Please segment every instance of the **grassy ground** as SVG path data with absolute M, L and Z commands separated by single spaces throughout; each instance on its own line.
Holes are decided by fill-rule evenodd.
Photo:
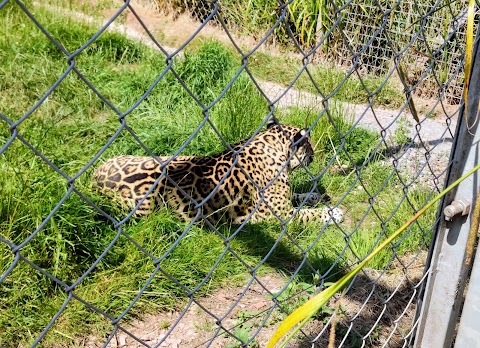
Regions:
M 403 88 L 399 82 L 394 83 L 391 77 L 385 84 L 386 76 L 363 76 L 360 80 L 355 72 L 347 72 L 335 65 L 323 62 L 316 64 L 308 64 L 308 73 L 304 71 L 295 83 L 295 88 L 318 94 L 319 92 L 328 97 L 333 96 L 335 100 L 356 103 L 368 103 L 373 102 L 375 106 L 380 106 L 388 108 L 396 108 L 404 104 Z M 258 50 L 249 56 L 249 69 L 257 78 L 287 86 L 297 77 L 297 73 L 302 69 L 302 60 L 291 41 L 286 45 L 276 45 L 274 54 L 269 50 Z M 252 49 L 253 43 L 246 44 L 240 39 L 245 36 L 249 37 L 253 33 L 263 33 L 259 37 L 263 36 L 273 24 L 269 20 L 265 21 L 266 17 L 276 18 L 278 14 L 275 13 L 276 3 L 267 1 L 264 5 L 250 0 L 246 9 L 232 1 L 221 11 L 237 10 L 237 14 L 229 13 L 236 19 L 240 13 L 242 18 L 234 23 L 242 23 L 241 28 L 236 28 L 235 33 L 241 34 L 237 43 L 245 53 Z M 93 12 L 90 3 L 80 2 L 66 2 L 62 0 L 48 0 L 53 5 L 67 9 L 70 13 L 83 12 L 98 19 L 107 19 L 123 5 L 123 1 L 117 0 L 103 1 L 97 4 Z M 176 35 L 170 31 L 167 36 L 163 30 L 158 28 L 152 30 L 161 44 L 171 47 L 179 47 L 185 39 L 184 35 Z M 162 10 L 169 9 L 174 12 L 172 6 L 183 6 L 179 4 L 172 4 L 167 1 L 158 3 L 158 8 Z M 200 47 L 205 39 L 197 37 L 192 40 L 188 47 Z M 128 11 L 124 11 L 116 20 L 116 24 L 123 24 L 126 20 Z M 224 34 L 224 41 L 231 52 L 236 52 L 235 48 Z M 218 32 L 222 35 L 223 31 L 219 28 Z M 193 32 L 193 28 L 189 28 L 188 32 Z M 159 17 L 156 21 L 160 21 L 163 17 Z
M 329 228 L 321 234 L 317 225 L 300 226 L 293 225 L 288 229 L 293 241 L 283 240 L 259 271 L 268 272 L 273 269 L 288 273 L 302 256 L 299 246 L 306 249 L 311 263 L 329 280 L 336 279 L 343 269 L 365 255 L 382 238 L 380 218 L 389 222 L 385 234 L 394 230 L 425 201 L 429 192 L 418 190 L 409 194 L 410 203 L 398 196 L 399 183 L 372 153 L 380 141 L 379 135 L 360 128 L 352 129 L 340 102 L 330 110 L 335 126 L 324 115 L 313 130 L 312 137 L 317 146 L 316 160 L 310 167 L 310 173 L 319 174 L 339 149 L 336 162 L 358 168 L 345 175 L 327 171 L 317 182 L 319 191 L 327 191 L 333 203 L 343 198 L 342 204 L 348 211 L 348 219 L 341 229 Z M 37 110 L 17 127 L 18 132 L 66 175 L 73 176 L 87 164 L 119 127 L 118 115 L 109 108 L 74 73 L 70 73 Z M 218 261 L 225 248 L 222 238 L 211 231 L 195 226 L 182 236 L 185 224 L 167 211 L 161 211 L 151 216 L 126 222 L 124 231 L 148 252 L 159 258 L 175 243 L 179 243 L 159 264 L 163 271 L 187 288 L 194 289 L 218 262 L 213 274 L 198 292 L 198 297 L 219 287 L 228 279 L 229 283 L 241 283 L 249 270 L 229 252 Z M 0 111 L 15 123 L 48 90 L 68 67 L 66 56 L 10 1 L 0 12 Z M 119 232 L 77 195 L 72 192 L 44 227 L 22 249 L 23 256 L 67 284 L 72 284 L 84 274 Z M 0 236 L 17 245 L 31 235 L 68 191 L 66 179 L 44 163 L 29 147 L 16 139 L 0 157 Z M 117 34 L 105 33 L 75 59 L 75 67 L 121 112 L 128 110 L 165 69 L 164 59 L 156 52 Z M 28 346 L 37 337 L 66 299 L 62 288 L 21 260 L 0 287 L 0 345 L 6 347 Z M 146 99 L 126 117 L 127 124 L 151 151 L 160 155 L 172 154 L 189 138 L 203 118 L 201 105 L 193 100 L 169 71 Z M 99 264 L 75 289 L 75 294 L 97 308 L 115 317 L 122 313 L 155 269 L 151 259 L 122 234 Z M 186 53 L 184 58 L 174 62 L 174 68 L 202 104 L 207 105 L 214 101 L 237 71 L 241 59 L 219 43 L 209 41 Z M 251 135 L 268 113 L 268 104 L 243 72 L 223 98 L 209 110 L 211 120 L 226 141 L 233 143 Z M 44 346 L 71 345 L 75 338 L 90 332 L 101 332 L 112 324 L 74 298 L 44 339 Z M 231 249 L 247 264 L 254 266 L 267 254 L 279 233 L 279 227 L 273 223 L 247 227 L 230 242 Z M 186 297 L 186 291 L 159 271 L 128 316 L 175 308 Z M 51 34 L 72 53 L 95 33 L 92 27 L 38 8 L 35 13 Z M 181 154 L 206 155 L 223 150 L 224 146 L 211 126 L 206 125 Z M 119 218 L 125 213 L 91 190 L 91 168 L 74 181 L 75 188 L 101 207 Z M 406 239 L 394 248 L 397 253 L 413 252 L 428 242 L 429 217 L 413 228 Z M 101 158 L 119 154 L 146 154 L 128 132 L 123 131 Z M 290 109 L 277 111 L 282 122 L 304 126 L 306 120 L 310 125 L 321 110 Z M 310 175 L 300 171 L 292 179 L 292 186 L 299 191 L 312 187 Z M 9 246 L 0 242 L 0 274 L 13 262 Z M 0 146 L 11 137 L 8 124 L 0 120 Z M 390 253 L 386 252 L 372 263 L 372 267 L 383 268 L 390 263 Z M 305 281 L 313 281 L 313 273 L 306 267 L 299 273 Z M 233 232 L 227 226 L 220 231 L 227 237 Z M 260 71 L 263 64 L 252 65 L 252 71 Z M 369 198 L 375 208 L 370 210 Z

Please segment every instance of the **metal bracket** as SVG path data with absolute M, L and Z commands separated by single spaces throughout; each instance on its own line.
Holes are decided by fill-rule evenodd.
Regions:
M 470 204 L 471 203 L 466 200 L 462 199 L 458 199 L 451 202 L 450 205 L 446 206 L 443 211 L 445 219 L 445 220 L 450 221 L 452 221 L 454 216 L 461 214 L 461 216 L 464 216 L 468 214 L 470 210 Z

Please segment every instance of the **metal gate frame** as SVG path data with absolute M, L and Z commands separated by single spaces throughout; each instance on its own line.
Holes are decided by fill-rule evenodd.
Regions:
M 451 348 L 455 341 L 455 348 L 480 347 L 480 284 L 480 255 L 473 267 L 463 311 L 455 340 L 455 333 L 464 298 L 464 294 L 475 250 L 478 228 L 478 214 L 473 214 L 480 185 L 480 173 L 476 172 L 443 198 L 438 214 L 443 214 L 444 209 L 454 201 L 463 200 L 470 204 L 470 214 L 454 217 L 452 221 L 440 220 L 434 240 L 436 241 L 427 261 L 426 270 L 429 274 L 429 278 L 419 298 L 417 315 L 420 315 L 414 347 L 421 348 Z M 474 167 L 480 161 L 480 132 L 478 126 L 480 99 L 480 62 L 479 31 L 477 31 L 474 50 L 467 108 L 463 107 L 460 113 L 450 159 L 450 170 L 447 176 L 447 186 L 452 183 Z

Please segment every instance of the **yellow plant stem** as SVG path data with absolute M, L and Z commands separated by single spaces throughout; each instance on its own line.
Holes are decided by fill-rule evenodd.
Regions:
M 336 293 L 344 288 L 365 265 L 375 257 L 378 253 L 384 249 L 396 238 L 431 207 L 443 197 L 451 190 L 476 171 L 480 169 L 480 163 L 464 175 L 453 183 L 431 200 L 402 226 L 390 236 L 358 264 L 358 265 L 332 285 L 324 290 L 291 313 L 280 325 L 271 338 L 267 345 L 267 348 L 273 348 L 285 334 L 295 327 L 294 331 L 281 343 L 280 348 L 284 347 L 289 340 L 296 334 L 300 328 L 304 326 L 313 315 Z
M 468 90 L 470 78 L 472 57 L 473 53 L 473 31 L 475 8 L 475 0 L 469 0 L 468 14 L 467 19 L 467 31 L 466 40 L 465 61 L 464 72 L 465 76 L 464 87 L 464 94 L 465 108 L 467 105 L 467 100 Z
M 468 124 L 468 95 L 472 62 L 473 52 L 473 32 L 475 9 L 475 0 L 469 0 L 469 3 L 467 19 L 466 44 L 465 53 L 464 76 L 464 115 L 467 125 L 467 129 L 470 133 L 471 125 Z

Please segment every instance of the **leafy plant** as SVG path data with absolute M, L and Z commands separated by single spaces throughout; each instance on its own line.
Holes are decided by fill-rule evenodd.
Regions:
M 247 326 L 243 326 L 242 324 L 242 326 L 236 329 L 233 333 L 237 340 L 236 342 L 232 342 L 226 345 L 226 348 L 239 348 L 244 347 L 244 346 L 248 341 L 250 337 L 249 327 Z M 249 345 L 250 348 L 259 348 L 258 344 L 254 339 Z M 237 341 L 240 339 L 241 343 Z
M 402 146 L 406 145 L 412 141 L 410 134 L 410 130 L 412 125 L 410 121 L 409 121 L 405 118 L 400 118 L 398 121 L 398 125 L 394 132 L 393 138 L 394 142 L 395 145 Z

